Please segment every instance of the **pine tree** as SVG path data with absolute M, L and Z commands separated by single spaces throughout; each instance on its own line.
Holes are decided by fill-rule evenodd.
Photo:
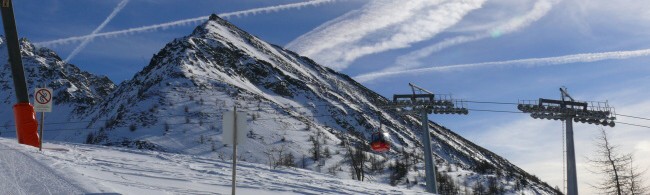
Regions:
M 326 158 L 331 158 L 331 153 L 329 147 L 325 147 L 325 149 L 323 151 L 323 156 Z
M 474 195 L 487 195 L 486 190 L 482 183 L 479 181 L 478 180 L 472 189 Z
M 293 154 L 294 153 L 288 152 L 290 153 L 285 154 L 283 158 L 282 159 L 282 165 L 288 167 L 294 167 L 296 166 L 295 162 L 295 158 Z
M 630 154 L 621 154 L 618 150 L 618 146 L 612 144 L 609 139 L 605 130 L 601 128 L 601 134 L 596 143 L 596 149 L 597 147 L 595 158 L 589 158 L 588 160 L 599 170 L 596 172 L 604 176 L 600 183 L 593 187 L 606 194 L 615 194 L 620 195 L 624 194 L 631 182 L 625 179 L 629 177 L 629 167 L 631 156 Z
M 438 174 L 436 174 L 438 183 L 438 192 L 443 195 L 453 195 L 458 194 L 459 190 L 458 187 L 450 176 L 444 173 L 438 172 Z
M 633 195 L 637 195 L 648 194 L 649 189 L 648 188 L 645 184 L 643 178 L 645 174 L 646 170 L 642 171 L 638 170 L 640 169 L 634 165 L 633 157 L 631 154 L 629 161 L 629 184 L 630 182 L 629 190 L 629 194 Z
M 350 166 L 352 178 L 360 181 L 364 181 L 365 177 L 365 163 L 367 159 L 366 155 L 364 153 L 360 148 L 352 149 L 352 147 L 348 146 L 347 147 L 348 153 L 347 157 L 350 161 L 351 162 L 351 166 Z
M 373 172 L 375 172 L 384 170 L 385 166 L 385 160 L 381 160 L 376 157 L 375 155 L 371 155 L 369 159 L 370 163 L 370 170 Z
M 404 163 L 399 159 L 395 159 L 395 162 L 389 166 L 389 170 L 391 170 L 391 173 L 389 177 L 390 181 L 390 185 L 396 186 L 406 175 L 408 171 L 405 163 Z
M 322 132 L 318 131 L 313 134 L 315 135 L 310 135 L 309 140 L 312 144 L 312 149 L 311 147 L 310 151 L 312 155 L 312 159 L 315 161 L 319 161 L 323 155 L 322 152 L 322 145 L 320 141 L 322 136 Z
M 500 194 L 499 192 L 498 183 L 496 179 L 497 178 L 491 177 L 488 180 L 488 186 L 487 193 L 490 194 L 496 194 L 494 195 Z

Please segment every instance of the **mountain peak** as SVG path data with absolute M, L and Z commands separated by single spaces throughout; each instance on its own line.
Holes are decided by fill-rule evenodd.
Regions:
M 214 21 L 215 21 L 224 20 L 218 16 L 219 15 L 213 13 L 213 14 L 210 15 L 209 20 Z
M 216 14 L 211 14 L 208 21 L 197 27 L 191 35 L 191 36 L 195 37 L 197 36 L 202 37 L 213 38 L 217 37 L 224 38 L 231 38 L 239 36 L 243 37 L 248 38 L 254 37 L 226 20 L 221 18 Z
M 218 16 L 218 14 L 213 14 L 215 13 L 211 14 L 207 22 L 205 23 L 215 22 L 221 25 L 228 26 L 230 28 L 237 28 L 239 30 L 237 27 L 226 20 Z

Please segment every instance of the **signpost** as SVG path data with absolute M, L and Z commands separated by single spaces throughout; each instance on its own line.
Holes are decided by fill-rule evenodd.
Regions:
M 52 89 L 48 88 L 36 88 L 34 96 L 35 100 L 35 104 L 34 107 L 35 112 L 51 112 L 52 108 Z
M 34 96 L 35 101 L 34 110 L 36 112 L 41 112 L 40 130 L 39 133 L 39 151 L 42 151 L 43 129 L 44 119 L 44 113 L 47 112 L 51 112 L 52 110 L 52 89 L 48 88 L 36 88 Z
M 223 134 L 222 139 L 224 144 L 231 144 L 233 147 L 233 154 L 232 161 L 233 159 L 232 176 L 232 195 L 235 195 L 235 191 L 236 187 L 235 183 L 236 181 L 236 161 L 237 145 L 240 143 L 244 143 L 245 139 L 245 134 L 247 127 L 246 113 L 242 112 L 238 112 L 235 106 L 233 111 L 225 112 L 223 115 Z

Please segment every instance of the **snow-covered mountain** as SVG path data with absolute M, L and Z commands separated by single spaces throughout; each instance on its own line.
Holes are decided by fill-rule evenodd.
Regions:
M 46 114 L 46 121 L 55 121 L 60 124 L 51 124 L 49 127 L 57 129 L 70 128 L 74 126 L 68 122 L 79 122 L 84 115 L 91 111 L 91 107 L 101 102 L 103 98 L 113 91 L 115 87 L 112 81 L 105 76 L 97 76 L 81 70 L 73 64 L 66 63 L 53 51 L 46 48 L 38 48 L 25 39 L 21 39 L 20 42 L 23 65 L 24 65 L 27 84 L 30 95 L 30 101 L 33 101 L 34 88 L 46 86 L 53 89 L 53 106 L 56 114 Z M 0 131 L 3 135 L 8 134 L 15 136 L 15 132 L 13 112 L 12 107 L 16 102 L 11 70 L 8 61 L 8 55 L 6 42 L 4 37 L 0 37 L 0 62 L 2 62 L 0 73 Z M 49 138 L 61 136 L 69 138 L 71 134 L 58 131 L 51 131 L 48 136 Z
M 28 77 L 30 81 L 47 68 L 57 69 L 50 80 L 34 80 L 30 87 L 39 82 L 61 82 L 50 86 L 57 91 L 56 96 L 68 97 L 57 106 L 71 108 L 66 112 L 57 112 L 58 118 L 45 120 L 62 126 L 52 139 L 106 145 L 115 145 L 223 159 L 231 158 L 232 147 L 223 143 L 221 123 L 222 113 L 236 108 L 248 114 L 248 129 L 246 141 L 238 146 L 238 159 L 249 162 L 268 164 L 273 167 L 277 164 L 291 165 L 330 174 L 334 177 L 349 178 L 351 170 L 349 154 L 352 150 L 364 151 L 366 172 L 365 180 L 380 183 L 389 183 L 422 191 L 424 180 L 420 124 L 417 117 L 401 115 L 383 106 L 388 100 L 363 86 L 347 76 L 320 65 L 307 58 L 265 42 L 214 15 L 189 35 L 170 42 L 153 57 L 148 65 L 131 79 L 123 82 L 113 89 L 113 84 L 104 77 L 93 76 L 63 62 L 51 50 L 23 46 L 27 72 L 36 72 Z M 441 178 L 448 186 L 453 184 L 455 193 L 473 192 L 477 188 L 493 186 L 502 193 L 555 194 L 559 192 L 497 155 L 472 143 L 440 125 L 429 122 L 436 162 Z M 380 122 L 393 143 L 393 150 L 382 155 L 367 150 L 369 135 L 380 126 Z M 0 71 L 5 86 L 2 93 L 11 92 L 8 68 Z

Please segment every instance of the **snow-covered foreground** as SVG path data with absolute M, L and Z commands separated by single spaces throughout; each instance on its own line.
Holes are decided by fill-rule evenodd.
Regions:
M 90 145 L 66 143 L 45 143 L 43 153 L 32 147 L 20 145 L 13 139 L 0 138 L 0 194 L 82 194 L 86 193 L 153 194 L 231 194 L 231 166 L 230 162 L 195 156 Z M 423 194 L 421 192 L 379 184 L 334 178 L 328 175 L 300 169 L 290 169 L 270 170 L 265 165 L 240 162 L 237 168 L 237 194 L 253 194 L 257 195 L 270 194 Z
M 0 194 L 80 194 L 83 190 L 63 177 L 44 162 L 35 159 L 32 154 L 27 153 L 27 148 L 12 146 L 11 145 L 18 145 L 14 143 L 9 144 L 5 138 L 0 145 Z M 15 149 L 20 148 L 20 150 Z

